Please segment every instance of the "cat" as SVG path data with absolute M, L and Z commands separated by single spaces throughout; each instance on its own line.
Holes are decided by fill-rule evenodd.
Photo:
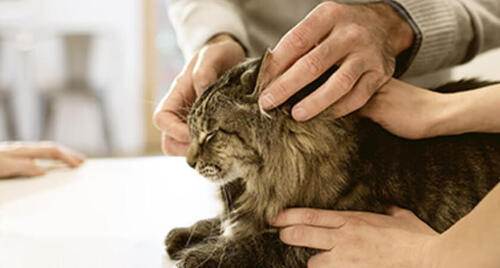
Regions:
M 470 211 L 500 180 L 500 135 L 475 133 L 418 140 L 407 140 L 394 136 L 373 122 L 354 113 L 336 120 L 328 109 L 309 121 L 299 123 L 290 118 L 291 106 L 321 85 L 336 69 L 332 68 L 276 109 L 264 112 L 259 106 L 258 98 L 266 81 L 263 71 L 268 64 L 269 52 L 260 59 L 250 59 L 230 69 L 208 88 L 194 103 L 187 118 L 191 138 L 187 154 L 187 162 L 203 176 L 220 185 L 220 194 L 226 208 L 221 217 L 200 221 L 191 227 L 174 229 L 166 236 L 166 251 L 179 267 L 306 267 L 307 259 L 320 251 L 290 246 L 280 243 L 278 231 L 267 224 L 283 209 L 295 207 L 307 207 L 325 209 L 366 211 L 384 213 L 388 205 L 396 205 L 410 210 L 437 231 L 441 233 Z M 463 81 L 442 86 L 436 91 L 453 92 L 488 85 L 488 82 Z

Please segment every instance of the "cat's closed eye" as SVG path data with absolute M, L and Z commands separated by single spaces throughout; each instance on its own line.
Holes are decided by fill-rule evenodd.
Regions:
M 217 131 L 212 131 L 205 134 L 200 143 L 202 145 L 208 143 L 217 133 Z

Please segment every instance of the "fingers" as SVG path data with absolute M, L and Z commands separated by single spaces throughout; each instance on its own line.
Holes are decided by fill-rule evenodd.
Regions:
M 164 134 L 181 143 L 188 143 L 190 135 L 189 133 L 189 129 L 186 123 L 186 119 L 189 108 L 185 107 L 186 104 L 182 104 L 184 101 L 182 96 L 177 92 L 172 91 L 171 94 L 166 97 L 167 98 L 164 102 L 164 106 L 169 110 L 157 110 L 154 115 L 154 122 L 156 127 L 161 130 Z
M 198 61 L 194 69 L 193 74 L 193 83 L 197 96 L 200 96 L 203 92 L 207 86 L 214 82 L 217 78 L 218 74 L 217 71 L 213 65 L 209 65 L 208 61 Z M 212 56 L 207 56 L 210 57 L 214 57 Z
M 292 117 L 298 121 L 305 121 L 315 116 L 345 95 L 351 90 L 366 69 L 364 61 L 360 59 L 347 59 L 341 66 L 325 83 L 299 103 L 294 106 L 292 110 Z
M 201 95 L 208 85 L 215 81 L 220 74 L 240 61 L 244 59 L 245 55 L 243 48 L 235 41 L 228 37 L 204 47 L 197 55 L 192 58 L 175 80 L 171 87 L 169 95 L 165 96 L 159 105 L 158 105 L 153 117 L 153 121 L 156 127 L 162 131 L 163 135 L 162 144 L 162 148 L 165 153 L 169 155 L 185 155 L 186 149 L 190 138 L 189 129 L 186 122 L 189 111 L 197 96 Z
M 329 37 L 301 58 L 295 63 L 284 73 L 278 78 L 270 84 L 262 94 L 261 104 L 264 109 L 271 109 L 280 105 L 297 92 L 308 84 L 316 79 L 339 60 L 344 57 L 348 48 L 342 48 L 343 44 L 348 45 L 347 43 L 338 42 L 334 40 L 335 36 Z M 332 45 L 337 43 L 340 45 L 333 49 Z M 274 53 L 272 58 L 276 57 Z
M 367 72 L 361 77 L 353 89 L 335 103 L 333 104 L 332 109 L 333 113 L 336 118 L 344 116 L 364 106 L 377 90 L 383 86 L 390 78 L 390 77 L 380 74 L 373 72 Z
M 191 76 L 192 71 L 197 59 L 193 59 L 176 79 L 173 83 L 170 90 L 170 94 L 164 97 L 160 104 L 155 111 L 153 120 L 156 127 L 162 131 L 163 133 L 180 142 L 185 143 L 189 142 L 189 130 L 185 121 L 190 108 L 196 97 L 196 92 L 194 91 Z
M 192 77 L 194 88 L 198 96 L 200 96 L 207 86 L 212 83 L 223 73 L 228 69 L 233 66 L 245 57 L 244 51 L 239 44 L 234 41 L 226 40 L 203 48 L 200 52 L 196 63 L 193 70 Z
M 14 157 L 35 159 L 36 158 L 41 158 L 58 160 L 62 161 L 71 167 L 77 167 L 84 161 L 84 157 L 80 154 L 73 151 L 67 148 L 48 142 L 49 143 L 36 143 L 29 145 L 23 145 L 10 151 L 7 155 Z
M 45 174 L 45 170 L 35 164 L 35 162 L 31 159 L 26 158 L 8 157 L 4 157 L 0 159 L 0 164 L 1 168 L 0 173 L 0 178 L 6 178 L 20 176 L 32 177 L 35 176 L 40 176 Z
M 335 211 L 315 209 L 301 208 L 295 208 L 282 211 L 277 217 L 271 224 L 277 227 L 282 227 L 294 225 L 309 225 L 314 226 L 334 228 L 338 228 L 342 226 L 346 223 L 346 218 L 339 213 Z
M 323 40 L 335 38 L 329 37 L 334 24 L 332 13 L 335 3 L 325 3 L 320 5 L 314 10 L 303 20 L 283 37 L 273 51 L 269 66 L 267 67 L 266 71 L 270 77 L 275 77 L 290 67 L 286 72 L 264 90 L 259 101 L 261 105 L 264 109 L 271 109 L 279 105 L 309 83 L 317 78 L 337 61 L 347 53 L 347 50 L 342 48 L 343 43 L 339 43 L 334 40 Z M 332 44 L 337 44 L 334 50 Z
M 280 232 L 280 240 L 289 245 L 312 248 L 322 250 L 330 250 L 335 246 L 334 235 L 335 230 L 327 228 L 316 227 L 303 225 L 297 225 L 284 228 Z
M 162 138 L 162 149 L 164 153 L 164 154 L 174 156 L 182 156 L 186 155 L 187 149 L 189 144 L 187 143 L 180 142 L 170 137 L 163 133 Z
M 282 38 L 273 51 L 273 59 L 280 59 L 277 61 L 273 61 L 273 64 L 267 70 L 271 77 L 273 77 L 281 73 L 293 63 L 328 35 L 329 34 L 334 24 L 333 14 L 336 3 L 324 3 L 319 5 L 311 13 L 292 29 Z

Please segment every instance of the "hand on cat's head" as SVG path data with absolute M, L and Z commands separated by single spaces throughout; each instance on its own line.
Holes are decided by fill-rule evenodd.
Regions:
M 227 35 L 219 35 L 213 38 L 192 57 L 186 64 L 182 72 L 177 76 L 170 89 L 170 93 L 164 97 L 158 106 L 154 114 L 154 122 L 157 128 L 162 131 L 162 149 L 166 155 L 185 155 L 186 153 L 189 141 L 189 131 L 186 121 L 187 115 L 196 98 L 200 95 L 206 87 L 214 81 L 225 71 L 244 59 L 245 55 L 244 50 L 239 43 Z

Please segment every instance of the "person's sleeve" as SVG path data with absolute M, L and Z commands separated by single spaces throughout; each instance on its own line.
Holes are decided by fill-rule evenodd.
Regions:
M 240 9 L 229 0 L 171 0 L 167 2 L 170 20 L 176 33 L 178 43 L 186 59 L 190 59 L 199 48 L 212 37 L 220 33 L 226 33 L 231 35 L 242 44 L 245 48 L 249 48 L 249 41 Z
M 415 33 L 415 43 L 407 52 L 406 57 L 400 71 L 406 77 L 416 76 L 436 70 L 457 65 L 469 61 L 478 54 L 492 48 L 500 46 L 500 0 L 387 0 L 405 17 L 412 27 Z

